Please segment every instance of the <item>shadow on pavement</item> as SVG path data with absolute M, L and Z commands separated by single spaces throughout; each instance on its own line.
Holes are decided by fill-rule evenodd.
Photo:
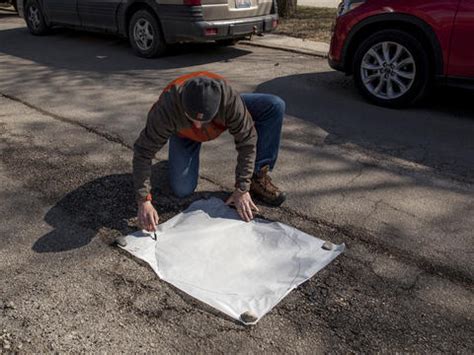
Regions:
M 66 195 L 52 208 L 48 211 L 44 219 L 54 230 L 38 239 L 32 248 L 37 253 L 61 252 L 80 248 L 89 244 L 102 228 L 117 231 L 124 235 L 138 230 L 133 220 L 137 212 L 136 208 L 131 174 L 116 174 L 99 178 L 83 185 Z M 197 192 L 185 199 L 179 199 L 172 196 L 167 179 L 167 162 L 159 162 L 153 168 L 153 186 L 160 186 L 152 194 L 160 196 L 155 207 L 160 215 L 160 221 L 164 221 L 185 209 L 194 200 L 213 196 L 224 199 L 226 192 Z
M 117 72 L 121 71 L 155 69 L 160 70 L 170 69 L 207 64 L 223 61 L 228 61 L 247 54 L 251 52 L 233 47 L 222 47 L 213 43 L 185 44 L 171 47 L 167 56 L 156 59 L 146 59 L 135 56 L 130 47 L 127 40 L 115 36 L 64 29 L 55 29 L 49 36 L 32 36 L 25 27 L 0 31 L 0 53 L 6 54 L 58 69 L 62 69 L 97 72 Z
M 294 75 L 273 79 L 258 86 L 256 91 L 277 94 L 287 102 L 287 114 L 318 126 L 328 133 L 323 143 L 340 145 L 346 143 L 352 143 L 369 150 L 386 154 L 442 170 L 447 168 L 455 170 L 456 175 L 474 177 L 472 169 L 474 163 L 474 108 L 472 104 L 474 97 L 472 92 L 451 88 L 438 89 L 426 100 L 416 107 L 400 110 L 389 109 L 369 104 L 360 97 L 352 84 L 352 80 L 337 72 L 324 72 Z M 311 132 L 307 132 L 307 143 L 312 144 Z M 301 139 L 297 133 L 293 138 L 290 133 L 289 139 Z

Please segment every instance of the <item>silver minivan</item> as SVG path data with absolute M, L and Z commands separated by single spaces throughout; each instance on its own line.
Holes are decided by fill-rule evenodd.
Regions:
M 224 45 L 229 45 L 246 36 L 272 31 L 277 25 L 278 18 L 275 0 L 18 0 L 20 15 L 24 17 L 29 30 L 34 35 L 46 34 L 51 27 L 58 26 L 113 33 L 128 38 L 133 49 L 138 56 L 149 58 L 159 56 L 165 53 L 168 44 L 184 42 L 215 41 Z

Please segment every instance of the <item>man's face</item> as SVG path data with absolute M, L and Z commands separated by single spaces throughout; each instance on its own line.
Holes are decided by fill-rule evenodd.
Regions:
M 200 121 L 198 121 L 192 120 L 193 126 L 197 129 L 201 129 L 203 125 L 204 124 Z
M 196 120 L 192 118 L 186 113 L 185 114 L 187 118 L 187 119 L 191 121 L 193 125 L 196 129 L 200 129 L 204 126 L 208 124 L 208 122 L 204 122 L 197 120 Z

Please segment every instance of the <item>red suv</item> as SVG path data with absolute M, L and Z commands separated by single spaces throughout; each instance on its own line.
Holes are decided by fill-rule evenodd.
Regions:
M 406 106 L 415 102 L 424 96 L 434 82 L 473 88 L 474 84 L 474 0 L 344 0 L 339 6 L 329 53 L 329 63 L 331 67 L 349 74 L 353 74 L 356 85 L 363 95 L 376 104 L 392 107 Z

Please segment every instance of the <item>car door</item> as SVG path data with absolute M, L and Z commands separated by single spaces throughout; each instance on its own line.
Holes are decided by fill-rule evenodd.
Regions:
M 457 14 L 454 23 L 454 28 L 452 33 L 448 72 L 449 76 L 459 77 L 474 78 L 474 47 L 473 43 L 474 33 L 474 0 L 461 0 L 459 6 Z
M 117 14 L 118 8 L 122 1 L 123 0 L 78 0 L 79 13 L 82 21 L 82 25 L 86 27 L 117 32 Z
M 52 23 L 59 24 L 76 25 L 80 25 L 80 20 L 77 9 L 77 0 L 43 0 L 43 5 L 45 14 Z

